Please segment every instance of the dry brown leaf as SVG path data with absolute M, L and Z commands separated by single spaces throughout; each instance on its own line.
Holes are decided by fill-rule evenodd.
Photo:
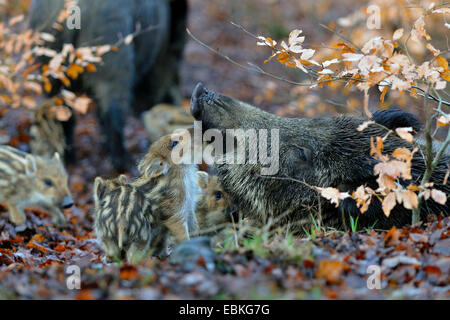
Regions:
M 375 124 L 375 121 L 371 120 L 367 121 L 366 121 L 362 123 L 362 124 L 358 126 L 357 131 L 364 131 L 369 125 L 374 124 Z
M 411 191 L 407 190 L 400 190 L 396 192 L 397 197 L 397 201 L 399 204 L 403 204 L 403 206 L 407 209 L 411 210 L 418 207 L 418 198 L 417 194 Z
M 445 205 L 447 198 L 446 193 L 436 189 L 432 189 L 431 192 L 431 198 L 436 202 L 442 205 Z
M 383 199 L 382 206 L 383 211 L 387 218 L 388 216 L 389 218 L 391 210 L 395 207 L 396 203 L 396 194 L 393 192 L 391 192 Z
M 327 198 L 325 199 L 330 200 L 331 203 L 335 203 L 335 206 L 338 207 L 340 199 L 341 200 L 345 200 L 343 199 L 347 198 L 351 196 L 346 192 L 340 192 L 338 189 L 329 187 L 327 188 L 321 188 L 317 187 L 316 189 L 318 190 L 322 197 Z
M 414 141 L 414 137 L 413 136 L 410 132 L 413 132 L 413 128 L 411 127 L 407 127 L 405 128 L 399 128 L 395 129 L 395 131 L 399 137 L 400 136 L 403 139 L 411 143 Z
M 398 29 L 393 33 L 393 40 L 396 41 L 400 39 L 403 35 L 404 33 L 404 29 L 402 28 Z

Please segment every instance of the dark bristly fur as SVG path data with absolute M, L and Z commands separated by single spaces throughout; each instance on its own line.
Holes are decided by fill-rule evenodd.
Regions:
M 119 36 L 126 36 L 135 32 L 138 24 L 143 31 L 150 27 L 154 28 L 135 37 L 131 45 L 122 45 L 117 52 L 110 52 L 103 56 L 103 63 L 98 66 L 98 71 L 92 73 L 86 72 L 76 81 L 72 81 L 71 89 L 86 92 L 94 98 L 103 130 L 107 138 L 107 146 L 116 169 L 122 171 L 127 167 L 126 154 L 123 143 L 123 128 L 126 115 L 134 110 L 137 114 L 161 102 L 179 104 L 181 99 L 178 71 L 182 56 L 186 35 L 187 0 L 103 0 L 99 1 L 79 0 L 78 5 L 81 10 L 81 29 L 70 30 L 64 26 L 64 31 L 58 32 L 52 27 L 64 5 L 64 0 L 33 0 L 30 10 L 30 28 L 55 34 L 56 41 L 47 45 L 59 52 L 64 43 L 72 43 L 75 47 L 105 45 L 113 45 L 119 40 Z M 67 145 L 66 161 L 74 161 L 73 139 L 74 117 L 69 122 L 63 122 Z M 52 95 L 61 87 L 61 83 L 54 81 Z
M 362 131 L 356 130 L 364 119 L 345 115 L 327 118 L 286 118 L 265 112 L 250 105 L 227 96 L 209 91 L 199 84 L 192 95 L 191 112 L 196 119 L 203 121 L 203 129 L 216 128 L 223 132 L 227 129 L 276 129 L 280 129 L 280 170 L 275 177 L 260 177 L 260 164 L 218 164 L 216 168 L 224 189 L 231 195 L 243 213 L 251 216 L 263 223 L 271 216 L 278 218 L 280 223 L 288 223 L 298 231 L 302 231 L 304 224 L 310 223 L 310 215 L 313 209 L 318 210 L 319 195 L 308 186 L 288 179 L 280 180 L 288 177 L 305 182 L 309 185 L 323 187 L 335 187 L 343 191 L 354 191 L 359 185 L 377 186 L 372 170 L 378 161 L 370 156 L 370 139 L 377 136 L 384 137 L 388 131 L 375 123 Z M 380 203 L 376 198 L 366 213 L 360 214 L 353 200 L 347 199 L 336 208 L 322 197 L 321 206 L 323 225 L 331 227 L 342 227 L 342 223 L 348 223 L 349 214 L 354 217 L 359 216 L 358 227 L 374 226 L 378 228 L 389 228 L 393 226 L 402 226 L 411 222 L 411 211 L 398 204 L 393 210 L 389 218 L 383 214 Z M 388 127 L 409 126 L 417 127 L 414 118 L 407 113 L 386 112 L 376 114 L 375 119 Z M 443 185 L 444 177 L 448 169 L 450 156 L 444 155 L 434 171 L 431 178 L 435 188 L 449 194 L 450 190 L 449 184 Z M 421 206 L 421 216 L 423 220 L 429 213 L 449 215 L 449 204 L 441 205 L 430 199 Z M 421 152 L 415 152 L 412 164 L 413 182 L 418 186 L 425 170 L 425 163 Z M 384 153 L 391 154 L 396 148 L 405 147 L 411 150 L 413 145 L 391 133 L 384 143 Z M 410 181 L 401 183 L 408 185 Z M 268 143 L 270 148 L 270 137 Z
M 415 133 L 420 132 L 422 128 L 422 124 L 418 118 L 414 115 L 410 113 L 405 112 L 398 109 L 392 109 L 390 110 L 384 110 L 376 111 L 373 115 L 371 119 L 377 123 L 382 125 L 390 129 L 394 130 L 397 128 L 408 127 L 412 127 Z

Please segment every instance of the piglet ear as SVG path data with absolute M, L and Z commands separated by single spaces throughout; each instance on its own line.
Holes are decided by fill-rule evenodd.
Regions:
M 36 175 L 37 169 L 36 161 L 32 155 L 27 155 L 25 161 L 25 170 L 27 175 L 31 177 L 33 177 Z
M 94 186 L 94 195 L 96 199 L 99 199 L 103 197 L 106 191 L 106 184 L 104 180 L 100 177 L 96 177 L 95 179 Z
M 61 162 L 60 156 L 58 152 L 55 152 L 54 157 L 53 155 L 53 159 L 59 162 Z
M 168 169 L 168 164 L 157 157 L 156 159 L 152 160 L 146 168 L 141 167 L 140 169 L 141 173 L 143 169 L 144 169 L 144 176 L 147 178 L 154 178 L 158 177 L 167 173 Z
M 201 189 L 206 190 L 208 185 L 208 180 L 209 176 L 208 173 L 207 173 L 203 171 L 197 171 L 197 173 L 198 183 Z
M 121 174 L 118 179 L 119 183 L 122 184 L 127 184 L 128 182 L 128 177 L 126 175 L 122 174 Z

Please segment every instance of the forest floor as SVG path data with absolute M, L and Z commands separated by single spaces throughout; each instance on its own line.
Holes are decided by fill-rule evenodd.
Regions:
M 432 220 L 416 226 L 387 230 L 368 230 L 357 232 L 316 229 L 303 238 L 277 234 L 269 238 L 259 235 L 228 247 L 214 247 L 214 258 L 198 258 L 193 265 L 168 259 L 149 258 L 135 266 L 124 264 L 105 264 L 93 228 L 93 210 L 92 185 L 96 176 L 111 177 L 115 175 L 107 156 L 102 150 L 101 136 L 94 109 L 84 115 L 78 115 L 76 140 L 79 162 L 68 169 L 75 206 L 65 211 L 68 227 L 62 230 L 56 229 L 48 213 L 33 209 L 26 210 L 28 228 L 23 232 L 17 233 L 10 221 L 6 207 L 0 207 L 0 299 L 280 299 L 450 299 L 450 218 Z M 338 108 L 326 108 L 317 103 L 318 99 L 335 98 L 336 94 L 331 91 L 307 95 L 302 102 L 294 101 L 303 91 L 296 91 L 286 83 L 274 81 L 232 66 L 226 61 L 190 40 L 186 48 L 185 60 L 181 72 L 184 96 L 187 100 L 196 83 L 201 80 L 207 87 L 259 105 L 272 112 L 290 116 L 309 116 L 324 113 L 343 112 Z M 238 13 L 213 1 L 202 7 L 203 0 L 191 0 L 190 30 L 205 42 L 244 63 L 249 62 L 260 64 L 271 52 L 255 50 L 255 41 L 229 24 L 233 18 L 252 31 L 261 29 L 259 25 L 250 25 L 249 21 L 271 21 L 272 25 L 263 26 L 282 37 L 294 26 L 292 21 L 307 21 L 302 25 L 311 33 L 317 25 L 294 9 L 284 21 L 283 14 L 290 11 L 282 8 L 276 20 L 252 16 L 254 11 L 250 7 Z M 0 142 L 28 151 L 30 119 L 25 111 L 17 110 L 0 110 Z M 138 119 L 129 118 L 125 130 L 127 150 L 135 162 L 145 153 L 149 145 L 145 128 Z M 81 289 L 71 289 L 69 266 L 78 266 L 81 276 Z M 280 70 L 269 64 L 265 68 L 274 73 Z M 282 70 L 284 76 L 297 77 L 289 71 Z M 229 1 L 238 5 L 241 1 Z M 128 174 L 136 175 L 135 169 Z
M 248 299 L 297 298 L 320 299 L 324 298 L 367 299 L 387 298 L 392 299 L 450 299 L 450 217 L 425 223 L 420 226 L 384 231 L 368 230 L 356 233 L 340 231 L 326 232 L 322 229 L 313 230 L 308 237 L 299 238 L 276 235 L 269 239 L 261 235 L 239 242 L 237 248 L 215 248 L 215 256 L 207 261 L 202 257 L 196 260 L 193 265 L 187 267 L 187 262 L 175 263 L 169 259 L 149 258 L 136 266 L 121 264 L 103 264 L 103 255 L 92 229 L 93 219 L 92 183 L 96 175 L 111 176 L 112 171 L 102 152 L 97 130 L 97 122 L 94 113 L 90 112 L 79 121 L 76 132 L 80 163 L 75 167 L 69 167 L 70 185 L 77 206 L 65 212 L 69 225 L 63 230 L 56 229 L 47 213 L 39 210 L 27 210 L 27 229 L 17 234 L 5 208 L 0 209 L 0 299 L 74 299 L 130 299 L 225 298 Z M 137 160 L 146 150 L 146 131 L 137 119 L 130 119 L 126 129 L 127 149 Z M 26 129 L 27 124 L 25 119 L 20 126 L 12 125 L 10 143 L 19 147 L 27 141 Z M 68 266 L 79 266 L 81 274 L 81 290 L 71 290 L 67 283 L 70 278 Z M 8 115 L 2 119 L 2 123 L 15 123 L 21 120 L 20 115 L 16 114 L 12 122 Z M 376 283 L 371 276 L 375 275 L 379 272 L 379 289 L 373 288 Z

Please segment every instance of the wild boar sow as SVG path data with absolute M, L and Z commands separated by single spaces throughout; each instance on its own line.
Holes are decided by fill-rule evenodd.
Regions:
M 136 37 L 130 45 L 121 45 L 117 52 L 109 52 L 103 56 L 103 63 L 97 68 L 97 72 L 83 74 L 80 81 L 72 82 L 71 89 L 86 92 L 93 97 L 98 107 L 99 117 L 107 140 L 106 144 L 117 169 L 124 169 L 126 162 L 122 131 L 126 114 L 132 109 L 136 112 L 141 112 L 158 103 L 164 102 L 177 104 L 180 100 L 178 70 L 184 46 L 187 11 L 187 0 L 103 0 L 99 1 L 79 0 L 78 5 L 80 9 L 80 28 L 71 30 L 64 24 L 63 31 L 57 31 L 52 27 L 64 5 L 64 0 L 34 0 L 31 6 L 30 25 L 32 29 L 48 32 L 55 35 L 56 41 L 47 45 L 55 50 L 60 51 L 64 43 L 72 43 L 75 47 L 94 46 L 106 44 L 113 45 L 118 41 L 120 36 L 124 37 L 135 32 L 138 24 L 143 32 Z M 64 124 L 67 140 L 68 160 L 73 160 L 72 144 L 74 119 Z M 52 87 L 55 91 L 59 88 L 55 82 Z
M 373 120 L 382 125 L 371 125 L 363 131 L 356 130 L 364 119 L 346 115 L 327 118 L 287 118 L 268 113 L 248 104 L 224 95 L 216 93 L 199 84 L 194 91 L 191 102 L 191 113 L 198 120 L 202 121 L 203 130 L 216 128 L 225 136 L 227 129 L 242 129 L 246 131 L 250 129 L 279 129 L 279 170 L 274 176 L 261 176 L 262 165 L 258 163 L 233 164 L 225 162 L 216 166 L 217 172 L 224 188 L 233 198 L 243 213 L 263 223 L 271 216 L 279 219 L 280 223 L 288 223 L 299 231 L 311 221 L 310 214 L 318 211 L 319 196 L 316 191 L 307 186 L 332 187 L 351 192 L 361 185 L 366 185 L 376 189 L 376 178 L 372 173 L 377 160 L 370 156 L 370 139 L 377 136 L 384 137 L 388 129 L 407 125 L 420 129 L 420 125 L 415 117 L 408 113 L 398 111 L 380 112 L 375 114 Z M 323 222 L 324 226 L 341 227 L 344 222 L 348 225 L 348 216 L 359 217 L 358 227 L 374 225 L 379 228 L 388 228 L 392 226 L 401 226 L 411 222 L 411 211 L 398 204 L 392 211 L 389 218 L 384 215 L 379 201 L 373 201 L 367 212 L 361 215 L 352 198 L 341 202 L 338 208 L 323 198 L 320 201 Z M 443 191 L 448 195 L 450 190 L 449 184 L 443 185 L 444 178 L 449 165 L 450 156 L 444 155 L 430 178 L 436 188 Z M 425 218 L 430 213 L 449 215 L 449 202 L 442 206 L 430 199 L 421 207 L 421 217 Z M 418 186 L 425 170 L 425 164 L 421 152 L 416 152 L 413 159 L 411 173 L 414 182 Z M 401 147 L 412 149 L 411 144 L 391 133 L 384 143 L 384 153 L 392 154 L 395 149 Z M 272 139 L 267 138 L 268 151 L 274 148 Z M 246 152 L 247 161 L 251 153 Z

